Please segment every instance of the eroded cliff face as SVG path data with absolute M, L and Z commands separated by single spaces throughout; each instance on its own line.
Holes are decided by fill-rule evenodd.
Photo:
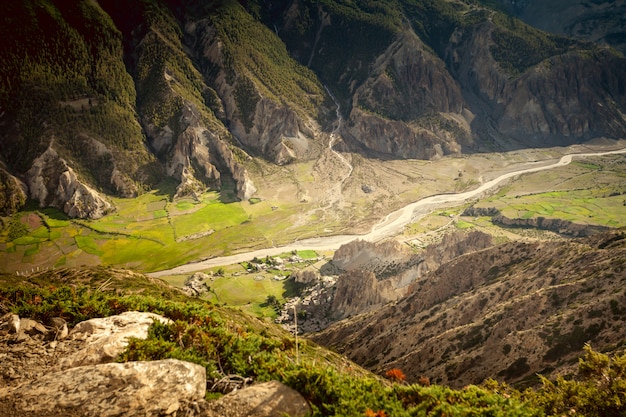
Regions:
M 333 292 L 330 296 L 329 314 L 333 320 L 340 320 L 347 317 L 368 312 L 380 308 L 387 303 L 401 299 L 414 291 L 415 286 L 421 282 L 423 276 L 449 261 L 465 254 L 484 249 L 493 245 L 491 236 L 481 232 L 446 234 L 441 242 L 429 246 L 420 253 L 413 253 L 407 246 L 395 241 L 375 243 L 358 240 L 342 246 L 336 252 L 332 261 L 333 266 L 341 272 L 337 279 Z
M 621 137 L 626 130 L 626 115 L 624 111 L 626 102 L 626 62 L 607 51 L 593 52 L 589 55 L 576 51 L 552 58 L 535 67 L 507 86 L 507 91 L 503 94 L 504 102 L 503 114 L 498 123 L 500 131 L 528 144 L 568 144 L 574 141 L 582 141 L 596 136 Z
M 493 377 L 511 383 L 528 380 L 536 373 L 549 374 L 551 369 L 560 367 L 579 356 L 584 344 L 588 342 L 600 349 L 614 349 L 624 337 L 626 310 L 620 307 L 626 302 L 623 290 L 626 241 L 623 231 L 614 231 L 579 240 L 568 240 L 537 243 L 508 243 L 454 258 L 412 284 L 407 296 L 374 311 L 336 323 L 312 337 L 316 342 L 336 349 L 358 363 L 380 373 L 392 368 L 401 368 L 411 383 L 423 376 L 429 377 L 431 381 L 459 387 Z
M 279 165 L 316 156 L 320 148 L 318 135 L 321 128 L 310 110 L 305 110 L 285 97 L 277 96 L 271 90 L 276 86 L 269 85 L 263 76 L 274 76 L 270 74 L 256 74 L 245 66 L 248 59 L 256 60 L 275 59 L 267 56 L 255 57 L 255 53 L 263 55 L 264 51 L 242 52 L 246 56 L 239 62 L 231 62 L 233 52 L 227 45 L 231 34 L 225 33 L 226 29 L 215 27 L 208 18 L 186 24 L 186 34 L 197 49 L 205 77 L 215 89 L 223 109 L 223 118 L 238 144 L 244 149 L 257 156 L 262 156 Z M 268 28 L 261 28 L 259 22 L 251 21 L 250 25 L 255 26 L 258 31 L 267 32 Z M 304 90 L 291 92 L 305 97 L 313 94 Z
M 473 141 L 469 123 L 462 110 L 466 107 L 459 84 L 448 72 L 443 61 L 430 51 L 413 31 L 406 29 L 376 61 L 370 75 L 356 91 L 352 98 L 352 108 L 345 131 L 348 136 L 368 149 L 402 158 L 435 159 L 447 154 L 456 154 L 472 149 Z
M 237 197 L 241 199 L 249 199 L 256 190 L 242 164 L 235 161 L 232 149 L 227 143 L 232 138 L 222 121 L 225 116 L 222 104 L 216 97 L 216 92 L 209 87 L 188 56 L 182 33 L 175 32 L 177 25 L 172 19 L 171 26 L 172 32 L 167 33 L 167 37 L 161 35 L 158 27 L 151 27 L 137 44 L 136 80 L 138 87 L 139 107 L 143 115 L 142 120 L 150 144 L 164 164 L 167 175 L 180 181 L 173 198 L 196 197 L 208 188 L 221 189 L 222 174 L 234 179 Z M 151 63 L 155 49 L 162 51 L 163 61 L 159 63 Z M 197 25 L 188 22 L 186 30 L 193 33 Z M 173 61 L 168 56 L 175 56 L 179 59 Z
M 607 50 L 603 50 L 591 45 L 572 44 L 568 47 L 563 47 L 561 52 L 543 59 L 517 74 L 513 74 L 494 58 L 494 36 L 501 36 L 502 30 L 487 22 L 470 28 L 457 29 L 452 35 L 446 54 L 446 60 L 453 75 L 463 87 L 464 94 L 474 114 L 478 116 L 473 122 L 474 129 L 495 138 L 502 135 L 529 146 L 537 147 L 566 145 L 583 141 L 596 137 L 621 138 L 626 130 L 626 107 L 625 60 Z
M 98 219 L 114 208 L 101 194 L 81 182 L 75 172 L 53 148 L 49 147 L 43 154 L 36 158 L 26 175 L 27 182 L 31 198 L 38 201 L 41 207 L 53 206 L 66 213 L 70 217 Z

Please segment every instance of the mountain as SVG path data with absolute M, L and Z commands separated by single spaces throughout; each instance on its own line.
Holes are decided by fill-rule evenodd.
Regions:
M 401 275 L 418 277 L 404 286 L 404 295 L 389 303 L 371 308 L 365 305 L 351 311 L 353 315 L 311 336 L 314 341 L 344 354 L 364 367 L 379 373 L 394 368 L 402 369 L 410 382 L 417 382 L 421 376 L 433 381 L 457 387 L 480 382 L 487 378 L 496 378 L 524 386 L 537 384 L 536 374 L 565 374 L 571 371 L 584 344 L 589 342 L 603 352 L 620 351 L 624 346 L 626 311 L 626 295 L 624 291 L 626 252 L 626 235 L 622 229 L 579 239 L 531 242 L 513 242 L 467 251 L 421 276 L 418 272 L 420 263 L 390 276 L 377 274 L 374 280 L 379 287 Z M 338 288 L 335 297 L 342 295 Z
M 0 81 L 0 178 L 6 197 L 0 206 L 5 214 L 14 211 L 27 199 L 59 208 L 72 217 L 99 217 L 115 209 L 107 196 L 133 197 L 169 178 L 176 182 L 174 197 L 193 196 L 206 189 L 232 189 L 235 198 L 248 199 L 256 192 L 255 181 L 248 167 L 256 157 L 278 165 L 317 158 L 328 145 L 330 131 L 336 128 L 342 149 L 374 157 L 431 159 L 463 153 L 573 144 L 599 137 L 621 138 L 626 130 L 626 60 L 614 50 L 597 44 L 545 33 L 509 16 L 475 2 L 434 0 L 347 1 L 282 0 L 273 2 L 221 0 L 199 3 L 186 0 L 146 0 L 130 4 L 117 0 L 86 1 L 28 0 L 8 5 L 3 16 Z
M 623 53 L 626 53 L 626 2 L 622 0 L 602 1 L 564 0 L 545 2 L 534 0 L 513 1 L 509 0 L 496 0 L 494 3 L 531 25 L 545 31 L 609 45 Z

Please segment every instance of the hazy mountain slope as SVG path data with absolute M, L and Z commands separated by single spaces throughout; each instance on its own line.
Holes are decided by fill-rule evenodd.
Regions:
M 555 33 L 563 34 L 577 38 L 610 45 L 624 53 L 626 52 L 626 2 L 622 0 L 591 1 L 583 0 L 563 0 L 546 2 L 537 0 L 512 1 L 508 0 L 494 0 L 501 6 L 526 22 L 540 29 Z
M 467 152 L 494 142 L 504 146 L 548 146 L 579 142 L 595 136 L 622 137 L 626 124 L 624 117 L 624 60 L 591 44 L 584 44 L 546 34 L 491 10 L 461 2 L 428 1 L 424 2 L 396 1 L 374 6 L 367 2 L 311 2 L 303 0 L 292 3 L 282 16 L 280 34 L 295 57 L 308 64 L 336 91 L 349 118 L 344 133 L 355 146 L 400 157 L 432 158 L 445 154 Z M 339 46 L 356 44 L 361 46 L 348 55 Z M 328 63 L 344 62 L 340 71 L 328 71 Z M 361 52 L 364 44 L 371 45 L 366 54 Z M 365 42 L 370 33 L 376 40 Z
M 537 372 L 548 373 L 555 369 L 563 372 L 576 362 L 584 343 L 589 342 L 597 348 L 607 351 L 617 349 L 623 344 L 626 326 L 626 294 L 624 290 L 626 253 L 625 236 L 623 230 L 580 240 L 533 243 L 509 243 L 459 257 L 424 276 L 413 284 L 408 296 L 375 311 L 342 321 L 313 336 L 315 341 L 344 353 L 354 361 L 374 371 L 381 372 L 394 367 L 401 368 L 412 382 L 424 375 L 438 382 L 459 386 L 493 377 L 510 382 L 530 381 Z

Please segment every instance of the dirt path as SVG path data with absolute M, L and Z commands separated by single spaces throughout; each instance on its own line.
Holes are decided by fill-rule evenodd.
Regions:
M 369 233 L 362 235 L 339 235 L 301 240 L 285 246 L 269 248 L 235 255 L 213 258 L 197 262 L 188 263 L 172 269 L 147 274 L 154 277 L 181 274 L 187 274 L 213 267 L 233 264 L 249 260 L 255 257 L 260 258 L 268 256 L 275 256 L 282 253 L 307 249 L 319 251 L 336 250 L 342 245 L 356 239 L 371 241 L 378 241 L 395 235 L 402 231 L 407 224 L 420 218 L 437 208 L 461 204 L 468 200 L 482 195 L 504 181 L 519 175 L 541 171 L 567 165 L 572 162 L 574 157 L 587 157 L 626 153 L 626 148 L 620 150 L 586 153 L 581 153 L 564 155 L 557 162 L 539 161 L 532 164 L 536 166 L 505 173 L 491 180 L 484 183 L 477 188 L 463 193 L 434 195 L 409 204 L 398 210 L 389 214 L 376 224 Z

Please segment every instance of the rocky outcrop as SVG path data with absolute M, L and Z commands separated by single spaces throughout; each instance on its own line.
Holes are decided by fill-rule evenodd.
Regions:
M 187 295 L 194 297 L 198 297 L 205 293 L 209 291 L 209 284 L 212 280 L 211 276 L 201 272 L 196 272 L 185 280 L 183 290 Z
M 219 188 L 220 173 L 211 160 L 208 141 L 214 134 L 207 130 L 202 121 L 198 110 L 192 103 L 184 102 L 178 120 L 174 121 L 178 127 L 175 134 L 169 124 L 159 129 L 148 122 L 146 130 L 154 148 L 165 160 L 166 171 L 167 175 L 177 179 L 180 183 L 177 189 L 176 198 L 198 194 L 203 192 L 207 185 Z M 176 98 L 176 93 L 170 89 L 170 94 Z
M 59 365 L 62 370 L 79 366 L 98 364 L 113 361 L 126 347 L 130 338 L 146 339 L 148 332 L 148 328 L 156 321 L 166 324 L 172 323 L 170 320 L 156 314 L 143 312 L 126 312 L 119 315 L 102 318 L 91 319 L 78 324 L 70 331 L 69 338 L 73 340 L 80 340 L 84 347 L 73 354 L 63 358 Z
M 312 411 L 305 399 L 296 391 L 277 381 L 271 381 L 265 383 L 257 384 L 228 394 L 216 401 L 207 404 L 208 408 L 202 415 L 209 417 L 227 416 L 234 417 L 280 417 L 284 416 L 297 417 L 303 417 L 309 415 Z
M 472 231 L 468 233 L 458 232 L 445 234 L 439 243 L 428 245 L 420 254 L 422 261 L 414 268 L 417 273 L 416 279 L 438 268 L 442 265 L 454 259 L 463 255 L 488 248 L 493 246 L 493 239 L 491 235 L 478 231 Z
M 372 272 L 360 270 L 356 270 L 341 274 L 337 280 L 335 287 L 334 295 L 330 309 L 330 313 L 333 320 L 338 320 L 358 314 L 365 313 L 390 301 L 399 298 L 400 295 L 389 280 L 383 281 L 378 281 L 376 275 Z
M 151 313 L 128 312 L 115 316 L 93 319 L 77 324 L 68 338 L 65 320 L 53 317 L 49 326 L 36 321 L 9 313 L 0 318 L 0 376 L 4 382 L 0 392 L 0 415 L 8 417 L 50 417 L 59 415 L 128 417 L 141 415 L 197 417 L 246 416 L 304 416 L 312 413 L 308 403 L 299 393 L 277 381 L 239 387 L 216 401 L 206 401 L 207 380 L 205 367 L 195 364 L 173 359 L 146 362 L 102 363 L 117 355 L 128 337 L 146 338 L 146 328 L 155 320 L 167 323 L 167 319 Z M 58 334 L 65 329 L 65 335 Z
M 0 389 L 0 402 L 12 408 L 10 415 L 43 415 L 114 416 L 161 415 L 174 415 L 183 405 L 203 400 L 206 388 L 206 369 L 199 365 L 172 359 L 160 360 L 162 361 L 116 363 L 82 366 L 62 371 L 50 373 L 15 388 Z
M 418 254 L 414 254 L 405 246 L 396 241 L 388 241 L 380 243 L 374 243 L 358 240 L 342 246 L 335 252 L 332 262 L 339 270 L 348 271 L 339 275 L 335 286 L 329 313 L 335 321 L 349 316 L 365 313 L 392 301 L 396 301 L 406 295 L 420 278 L 441 265 L 464 254 L 483 249 L 492 245 L 491 236 L 480 232 L 451 233 L 444 236 L 442 242 L 428 246 L 425 250 Z
M 264 80 L 256 74 L 252 74 L 244 67 L 244 63 L 227 62 L 225 58 L 233 51 L 227 51 L 225 44 L 218 34 L 219 30 L 205 19 L 186 24 L 185 30 L 199 50 L 200 58 L 207 69 L 205 75 L 217 93 L 223 105 L 224 117 L 228 121 L 229 129 L 241 146 L 254 154 L 262 156 L 280 165 L 309 157 L 318 152 L 318 146 L 310 144 L 316 140 L 316 131 L 320 129 L 314 118 L 299 110 L 298 105 L 289 102 L 283 97 L 278 100 L 265 92 L 269 86 L 262 84 Z M 264 53 L 264 51 L 254 51 L 251 55 Z M 257 21 L 249 25 L 258 25 Z M 308 94 L 303 90 L 303 97 Z
M 447 154 L 458 154 L 472 147 L 472 140 L 469 123 L 463 116 L 464 101 L 459 83 L 452 78 L 441 59 L 429 51 L 413 31 L 405 30 L 376 61 L 370 76 L 356 91 L 352 99 L 352 110 L 344 133 L 357 142 L 374 151 L 403 158 L 435 159 Z
M 183 93 L 180 87 L 199 88 L 208 96 L 215 98 L 216 94 L 205 82 L 195 68 L 189 58 L 185 57 L 177 64 L 164 63 L 152 69 L 154 76 L 138 79 L 138 95 L 143 98 L 141 108 L 145 114 L 143 121 L 148 138 L 157 155 L 164 161 L 167 175 L 180 181 L 173 198 L 196 197 L 204 192 L 207 188 L 220 189 L 222 174 L 234 179 L 238 198 L 249 199 L 256 191 L 243 165 L 235 161 L 232 151 L 225 141 L 229 140 L 231 135 L 223 124 L 223 108 L 220 101 L 212 100 L 213 106 L 198 99 L 196 95 Z M 173 36 L 167 41 L 157 34 L 160 29 L 153 27 L 138 44 L 139 66 L 148 65 L 144 60 L 149 60 L 152 48 L 163 48 L 174 54 L 184 56 L 182 39 Z M 188 30 L 193 30 L 194 25 L 188 24 Z M 185 68 L 184 74 L 179 70 Z
M 95 219 L 103 216 L 113 209 L 112 205 L 99 193 L 80 181 L 73 169 L 58 154 L 53 148 L 49 147 L 44 153 L 34 160 L 32 166 L 26 174 L 26 178 L 31 198 L 38 201 L 41 207 L 51 206 L 60 209 L 70 217 L 90 218 Z
M 411 251 L 405 246 L 394 240 L 385 241 L 380 243 L 374 243 L 358 239 L 342 246 L 333 254 L 332 264 L 340 270 L 351 271 L 360 269 L 370 271 L 380 275 L 384 274 L 386 270 L 395 268 L 397 264 L 402 264 L 408 262 L 412 256 Z
M 610 228 L 602 226 L 596 225 L 579 224 L 566 220 L 554 218 L 546 218 L 541 216 L 532 218 L 509 218 L 500 213 L 495 207 L 476 207 L 472 206 L 467 208 L 463 213 L 464 216 L 488 216 L 492 217 L 492 222 L 500 226 L 508 227 L 531 228 L 551 231 L 565 236 L 576 237 L 584 237 L 610 230 Z
M 548 230 L 562 235 L 574 237 L 583 237 L 590 236 L 597 233 L 610 230 L 610 228 L 604 226 L 579 224 L 570 221 L 559 219 L 552 219 L 541 217 L 525 219 L 521 218 L 513 219 L 509 218 L 500 214 L 493 217 L 491 221 L 495 224 L 506 227 L 534 228 L 542 230 Z
M 256 193 L 256 188 L 244 166 L 239 162 L 238 162 L 232 149 L 223 141 L 217 139 L 212 145 L 224 166 L 228 169 L 236 183 L 238 199 L 247 200 Z

